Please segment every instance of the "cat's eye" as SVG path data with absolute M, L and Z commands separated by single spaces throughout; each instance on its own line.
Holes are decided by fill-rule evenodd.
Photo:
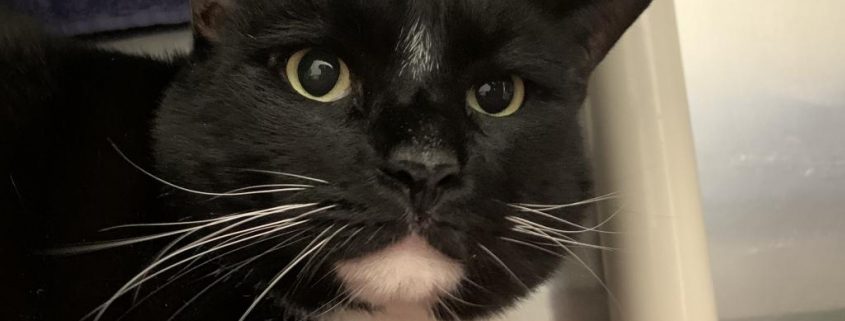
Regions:
M 469 107 L 483 114 L 495 117 L 503 117 L 512 115 L 522 107 L 525 96 L 525 92 L 524 81 L 519 77 L 514 75 L 512 76 L 489 80 L 473 87 L 467 93 L 467 103 Z
M 286 76 L 292 88 L 301 95 L 312 100 L 323 102 L 333 102 L 346 97 L 350 94 L 352 85 L 350 72 L 347 66 L 336 54 L 320 49 L 304 49 L 293 54 L 288 60 L 285 71 Z

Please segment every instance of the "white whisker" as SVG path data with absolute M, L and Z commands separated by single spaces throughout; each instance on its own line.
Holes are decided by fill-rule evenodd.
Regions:
M 170 317 L 167 321 L 172 321 L 183 311 L 206 292 L 212 288 L 217 284 L 225 280 L 233 274 L 240 270 L 244 267 L 261 258 L 273 252 L 283 248 L 290 244 L 297 242 L 293 241 L 291 242 L 284 242 L 264 252 L 238 264 L 228 272 L 203 289 L 190 299 Z M 302 231 L 290 239 L 294 238 L 305 231 Z
M 500 237 L 502 240 L 522 245 L 530 247 L 544 252 L 548 254 L 562 258 L 564 258 L 564 256 L 560 254 L 529 242 L 526 242 L 510 238 L 504 237 Z M 554 245 L 557 246 L 557 244 Z
M 265 215 L 260 211 L 235 216 L 203 221 L 197 224 L 207 223 L 200 226 L 146 236 L 113 241 L 95 243 L 91 244 L 67 247 L 58 249 L 45 251 L 47 255 L 76 255 L 89 253 L 151 241 L 169 237 L 193 232 L 215 226 L 245 217 Z M 317 204 L 306 204 L 302 205 L 278 207 L 275 209 L 284 211 L 313 206 Z M 137 225 L 123 225 L 125 226 L 114 227 L 107 230 L 131 227 L 135 227 Z M 144 224 L 136 224 L 140 226 L 147 226 Z
M 485 252 L 490 255 L 492 259 L 500 265 L 509 275 L 511 277 L 520 285 L 525 288 L 529 292 L 531 292 L 530 288 L 505 264 L 502 260 L 486 247 L 479 243 L 477 245 Z
M 225 192 L 226 193 L 233 193 L 240 192 L 249 191 L 266 188 L 313 188 L 313 185 L 295 184 L 266 184 L 264 185 L 258 185 L 240 188 L 233 190 Z
M 619 197 L 619 193 L 612 193 L 590 199 L 572 203 L 568 204 L 557 205 L 537 204 L 510 204 L 524 207 L 531 208 L 535 210 L 548 211 L 579 206 L 586 205 L 603 201 L 608 200 L 615 199 Z
M 465 276 L 462 278 L 462 282 L 472 285 L 478 288 L 479 289 L 489 293 L 492 293 L 492 291 L 484 287 L 476 282 L 471 280 L 469 277 Z
M 343 249 L 347 245 L 359 234 L 366 228 L 364 227 L 359 227 L 356 231 L 352 233 L 347 237 L 345 241 L 332 247 L 332 249 L 323 255 L 316 263 L 310 259 L 304 266 L 302 270 L 304 272 L 312 269 L 308 276 L 308 277 L 303 280 L 313 280 L 316 275 L 315 275 L 318 271 L 319 267 L 323 265 L 328 258 L 328 256 L 336 251 Z M 299 279 L 294 287 L 295 288 L 299 286 Z M 318 255 L 313 255 L 312 258 L 317 256 Z
M 578 261 L 596 280 L 600 285 L 607 293 L 614 305 L 619 309 L 621 309 L 621 305 L 620 302 L 613 292 L 606 283 L 594 270 L 589 267 L 589 265 L 567 246 L 560 242 L 556 242 L 559 246 L 571 255 L 571 257 Z M 548 236 L 553 240 L 555 238 Z M 540 233 L 546 234 L 541 231 Z
M 313 253 L 326 245 L 336 235 L 346 228 L 344 227 L 337 230 L 335 233 L 321 241 L 315 245 L 309 245 L 291 262 L 280 272 L 275 276 L 262 293 L 257 296 L 238 321 L 245 321 L 249 315 L 279 281 L 298 264 L 312 253 Z M 315 238 L 315 242 L 323 235 L 330 230 L 329 228 Z
M 315 187 L 312 185 L 286 184 L 268 184 L 266 185 L 259 185 L 241 188 L 224 192 L 227 197 L 234 196 L 238 196 L 259 195 L 295 191 L 302 191 Z M 209 199 L 209 201 L 220 199 L 225 196 L 216 196 Z M 266 190 L 260 190 L 260 188 L 271 188 Z
M 530 225 L 542 228 L 546 230 L 562 236 L 567 235 L 578 234 L 582 234 L 590 232 L 600 232 L 594 228 L 597 227 L 591 227 L 587 229 L 575 230 L 563 230 L 546 226 L 546 225 L 541 224 L 522 217 L 510 216 L 505 218 L 512 222 L 517 224 Z M 604 231 L 600 231 L 606 234 L 617 234 L 616 232 Z
M 330 206 L 312 211 L 293 219 L 278 221 L 223 235 L 212 238 L 199 243 L 192 243 L 177 250 L 176 252 L 184 252 L 189 249 L 196 248 L 200 246 L 224 239 L 228 240 L 205 251 L 178 262 L 161 270 L 155 274 L 144 279 L 139 284 L 177 266 L 189 261 L 200 258 L 205 255 L 216 251 L 225 248 L 251 240 L 276 233 L 282 230 L 286 230 L 309 222 L 308 220 L 300 221 L 296 219 L 312 214 L 327 210 L 334 206 Z M 248 234 L 253 232 L 259 232 L 261 233 L 238 239 L 237 237 Z M 267 232 L 260 231 L 271 230 Z M 163 261 L 166 259 L 162 259 L 158 261 Z
M 537 227 L 531 226 L 522 226 L 513 229 L 514 231 L 526 234 L 544 238 L 551 240 L 556 243 L 559 242 L 577 246 L 581 246 L 596 249 L 610 251 L 617 250 L 612 248 L 602 246 L 579 242 L 571 238 L 561 238 L 552 236 L 542 229 Z
M 297 232 L 296 230 L 278 235 L 271 235 L 274 233 L 263 233 L 263 231 L 280 227 L 282 223 L 272 223 L 263 226 L 259 229 L 230 237 L 229 239 L 215 246 L 208 250 L 209 253 L 213 252 L 222 248 L 228 248 L 231 243 L 243 243 L 240 241 L 248 237 L 251 241 L 257 235 L 258 239 L 250 243 L 225 252 L 207 259 L 202 263 L 195 265 L 203 256 L 198 256 L 191 262 L 185 265 L 185 267 L 174 275 L 171 279 L 180 277 L 215 260 L 260 244 L 266 242 L 295 233 L 294 237 L 302 234 L 311 228 L 304 229 Z M 307 223 L 308 219 L 300 223 Z M 260 236 L 270 236 L 263 238 Z
M 212 252 L 214 250 L 209 250 L 182 260 L 161 269 L 150 275 L 147 275 L 151 272 L 158 266 L 179 254 L 183 253 L 189 250 L 214 241 L 217 239 L 213 239 L 195 246 L 183 248 L 151 264 L 143 271 L 134 277 L 119 290 L 102 306 L 97 310 L 100 310 L 94 320 L 99 320 L 105 312 L 108 307 L 118 298 L 140 285 L 170 270 L 194 259 L 198 257 Z M 264 233 L 269 234 L 282 230 L 306 223 L 305 221 L 285 226 Z M 252 238 L 244 239 L 238 242 L 234 242 L 229 245 L 230 246 L 259 237 L 264 235 L 260 235 Z
M 156 240 L 186 233 L 186 229 L 172 232 L 158 234 L 142 237 L 131 238 L 113 241 L 66 247 L 58 249 L 48 250 L 44 251 L 45 254 L 50 255 L 78 255 L 101 251 L 124 246 Z
M 307 180 L 324 184 L 330 184 L 329 182 L 324 180 L 311 177 L 283 172 L 275 171 L 263 170 L 249 169 L 245 169 L 242 171 L 257 173 L 267 174 L 274 175 L 291 177 L 296 178 Z
M 345 304 L 347 300 L 351 300 L 351 296 L 347 293 L 341 289 L 341 293 L 337 295 L 337 296 L 308 315 L 309 318 L 319 320 L 325 315 L 334 311 Z M 331 306 L 328 305 L 333 303 L 331 302 L 337 302 Z
M 606 231 L 588 227 L 575 223 L 569 221 L 555 216 L 541 211 L 528 208 L 516 205 L 510 205 L 510 206 L 528 213 L 539 215 L 571 226 L 576 227 L 580 229 L 584 232 L 594 232 L 606 234 L 615 234 L 615 232 Z
M 448 304 L 441 299 L 439 299 L 437 303 L 439 306 L 443 307 L 446 312 L 448 312 L 453 319 L 453 321 L 461 321 L 461 319 L 448 305 Z
M 289 209 L 277 210 L 272 209 L 270 210 L 264 211 L 258 215 L 254 216 L 233 224 L 214 232 L 199 239 L 188 245 L 189 246 L 206 241 L 211 238 L 214 238 L 221 234 L 225 233 L 237 227 L 270 215 L 272 215 L 290 211 Z M 320 208 L 286 219 L 280 221 L 276 221 L 276 223 L 283 223 L 296 221 L 308 216 L 334 208 L 337 205 L 332 205 Z
M 315 203 L 310 204 L 294 205 L 284 205 L 268 209 L 260 210 L 242 214 L 234 214 L 208 220 L 194 222 L 219 222 L 224 223 L 241 218 L 257 216 L 262 216 L 264 215 L 278 213 L 279 210 L 285 210 L 285 211 L 309 207 L 318 205 Z M 159 251 L 152 261 L 156 262 L 168 253 L 173 248 L 191 235 L 205 227 L 199 227 L 201 228 L 186 233 L 168 244 L 165 248 Z M 137 301 L 142 286 L 137 286 L 133 297 L 133 301 Z M 122 226 L 114 228 L 133 227 L 135 226 Z
M 449 291 L 447 291 L 441 287 L 437 287 L 438 291 L 443 294 L 450 299 L 456 302 L 469 306 L 485 308 L 486 307 L 491 307 L 488 305 L 483 305 L 470 302 L 460 298 Z
M 605 219 L 599 223 L 593 226 L 592 229 L 598 229 L 611 222 L 615 217 L 621 213 L 624 207 L 625 206 L 621 206 L 616 210 L 609 216 Z M 614 232 L 612 233 L 619 234 L 619 232 L 618 232 Z
M 83 318 L 87 319 L 96 313 L 94 317 L 94 321 L 98 321 L 104 314 L 110 305 L 120 297 L 129 291 L 150 279 L 165 272 L 179 264 L 170 265 L 167 269 L 163 269 L 150 276 L 146 276 L 160 265 L 179 255 L 188 251 L 229 236 L 225 235 L 209 239 L 207 237 L 182 247 L 155 261 L 142 271 L 136 275 L 125 284 L 110 298 L 106 302 Z M 293 209 L 303 207 L 299 206 L 291 207 L 289 206 L 276 212 L 271 212 L 263 214 L 264 216 L 275 214 Z M 281 230 L 295 226 L 288 221 L 283 221 L 274 223 L 280 225 L 287 224 L 277 229 Z M 193 229 L 200 229 L 206 226 L 220 224 L 220 222 L 216 222 L 205 225 Z M 187 259 L 179 262 L 182 263 L 190 261 Z M 277 232 L 276 230 L 266 233 Z M 228 246 L 230 246 L 238 243 L 233 243 Z M 293 223 L 297 225 L 302 223 Z M 256 211 L 260 213 L 264 211 Z
M 253 246 L 279 238 L 287 236 L 295 232 L 295 231 L 262 239 L 226 252 L 212 258 L 200 264 L 179 272 L 174 276 L 169 278 L 165 284 L 159 286 L 154 290 L 147 294 L 141 299 L 137 298 L 140 287 L 139 285 L 136 289 L 135 297 L 133 300 L 133 306 L 126 312 L 128 313 L 150 298 L 182 277 L 218 259 L 236 252 L 241 251 Z M 281 243 L 275 246 L 274 249 L 278 249 L 280 248 L 296 242 L 295 238 L 304 233 L 310 229 L 305 229 L 298 232 Z M 236 266 L 240 266 L 244 261 L 237 263 Z M 234 271 L 226 274 L 224 278 L 234 272 Z M 252 260 L 258 259 L 257 257 L 253 257 Z
M 229 197 L 262 194 L 257 192 L 239 193 L 218 193 L 202 191 L 184 187 L 177 185 L 155 175 L 134 162 L 128 156 L 123 153 L 113 141 L 109 140 L 109 142 L 113 148 L 119 155 L 122 158 L 133 167 L 142 173 L 163 184 L 182 191 L 199 195 L 223 197 Z M 293 188 L 289 189 L 280 189 L 272 193 L 292 191 L 299 191 L 306 190 L 303 188 Z M 263 192 L 267 194 L 271 192 Z

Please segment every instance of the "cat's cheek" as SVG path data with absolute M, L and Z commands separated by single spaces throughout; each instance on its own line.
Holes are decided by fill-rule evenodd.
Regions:
M 435 249 L 425 239 L 412 234 L 405 239 L 384 249 L 362 257 L 336 263 L 336 272 L 346 291 L 356 299 L 378 306 L 399 303 L 409 303 L 430 304 L 436 302 L 440 297 L 456 290 L 465 273 L 463 266 Z

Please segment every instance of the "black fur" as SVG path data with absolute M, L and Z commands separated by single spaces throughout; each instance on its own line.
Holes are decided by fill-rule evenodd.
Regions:
M 164 243 L 155 242 L 79 256 L 61 257 L 39 254 L 43 250 L 70 244 L 133 236 L 131 231 L 95 233 L 100 229 L 123 224 L 196 220 L 293 203 L 316 203 L 337 207 L 313 216 L 299 242 L 263 258 L 217 285 L 177 316 L 177 320 L 237 320 L 271 278 L 321 232 L 349 226 L 335 237 L 309 271 L 296 270 L 280 282 L 249 320 L 306 320 L 309 314 L 333 303 L 341 288 L 331 271 L 334 262 L 373 252 L 415 231 L 426 237 L 433 246 L 466 266 L 468 280 L 446 303 L 460 318 L 469 319 L 502 311 L 546 279 L 558 268 L 560 258 L 538 250 L 503 241 L 499 237 L 538 241 L 512 231 L 506 215 L 525 216 L 505 203 L 569 203 L 589 198 L 589 180 L 577 115 L 584 98 L 588 76 L 616 39 L 650 1 L 645 0 L 515 1 L 369 1 L 323 0 L 243 1 L 227 7 L 226 20 L 213 40 L 198 36 L 200 47 L 192 57 L 161 61 L 102 51 L 83 44 L 42 36 L 23 19 L 0 12 L 0 106 L 2 239 L 3 281 L 2 320 L 76 320 L 100 304 L 151 260 Z M 360 85 L 349 98 L 328 104 L 311 101 L 292 91 L 282 74 L 287 55 L 309 46 L 332 50 L 345 60 Z M 383 172 L 397 147 L 455 154 L 461 173 L 429 211 L 415 212 L 402 186 Z M 268 250 L 266 243 L 222 258 L 163 289 L 133 309 L 128 297 L 120 300 L 108 310 L 103 320 L 165 320 L 233 263 Z M 466 90 L 487 78 L 517 73 L 527 82 L 526 105 L 513 116 L 498 119 L 470 112 L 465 103 Z M 302 192 L 214 199 L 165 187 L 129 165 L 111 146 L 110 140 L 138 165 L 175 184 L 197 190 L 221 192 L 252 185 L 308 182 L 245 171 L 249 169 L 280 171 L 315 177 L 331 182 Z M 430 22 L 436 50 L 444 54 L 438 70 L 419 80 L 400 76 L 402 30 L 415 16 Z M 519 283 L 476 245 L 488 247 L 518 275 Z M 583 207 L 554 212 L 564 219 L 578 220 Z M 165 281 L 142 287 L 142 298 Z M 565 230 L 558 222 L 530 219 Z M 439 310 L 440 318 L 450 319 L 453 315 Z M 377 309 L 354 301 L 356 308 Z M 317 275 L 298 280 L 295 275 Z

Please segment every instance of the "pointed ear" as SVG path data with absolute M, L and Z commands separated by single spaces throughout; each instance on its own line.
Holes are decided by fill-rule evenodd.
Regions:
M 581 0 L 582 5 L 572 16 L 575 29 L 581 31 L 583 35 L 579 39 L 586 50 L 593 68 L 601 62 L 608 52 L 624 33 L 650 4 L 652 0 Z
M 210 43 L 215 43 L 219 41 L 221 31 L 229 14 L 233 9 L 235 4 L 235 0 L 191 0 L 193 29 L 195 34 L 195 39 L 201 39 L 205 42 Z

